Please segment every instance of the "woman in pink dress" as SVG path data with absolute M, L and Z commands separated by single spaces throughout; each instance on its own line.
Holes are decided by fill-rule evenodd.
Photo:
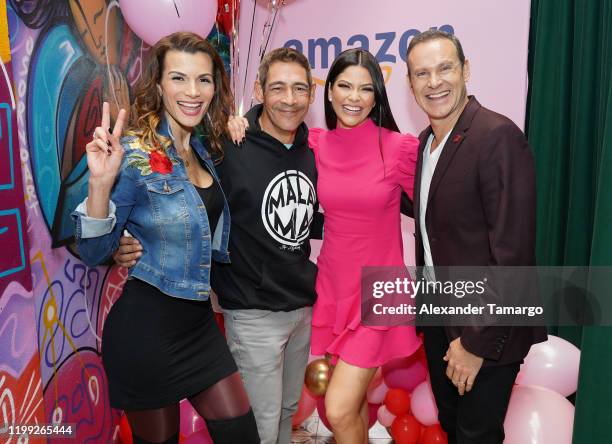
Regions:
M 365 266 L 404 266 L 400 217 L 400 199 L 402 190 L 412 197 L 418 142 L 414 136 L 400 134 L 390 109 L 381 70 L 376 60 L 369 52 L 359 49 L 350 49 L 340 54 L 331 66 L 325 85 L 325 116 L 329 131 L 311 128 L 309 142 L 315 154 L 318 176 L 317 194 L 325 215 L 323 244 L 318 258 L 317 297 L 313 313 L 311 346 L 312 354 L 329 354 L 335 364 L 325 399 L 326 413 L 338 444 L 367 443 L 368 419 L 366 390 L 378 367 L 395 358 L 410 356 L 421 345 L 413 326 L 373 327 L 361 325 L 361 269 Z

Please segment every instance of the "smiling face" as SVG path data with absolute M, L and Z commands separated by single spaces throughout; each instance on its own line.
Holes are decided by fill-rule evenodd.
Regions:
M 158 85 L 158 90 L 162 97 L 163 108 L 174 135 L 178 137 L 181 131 L 191 132 L 196 125 L 200 123 L 213 98 L 215 90 L 212 58 L 207 54 L 202 52 L 190 53 L 170 49 L 165 55 L 161 79 Z
M 264 105 L 260 120 L 261 129 L 283 143 L 293 143 L 297 129 L 304 120 L 310 105 L 314 100 L 314 86 L 309 86 L 307 73 L 305 69 L 297 63 L 277 61 L 270 65 L 264 85 L 256 81 L 255 92 L 256 98 Z
M 333 110 L 337 118 L 337 125 L 342 128 L 352 128 L 361 125 L 368 117 L 375 105 L 375 95 L 373 81 L 371 76 L 367 69 L 358 65 L 353 65 L 346 68 L 338 75 L 329 89 L 329 94 L 328 98 L 331 102 Z
M 439 38 L 417 44 L 411 51 L 408 58 L 409 76 L 410 85 L 417 103 L 428 116 L 431 123 L 447 132 L 453 127 L 468 101 L 466 83 L 469 78 L 469 63 L 467 62 L 462 66 L 453 43 L 449 39 Z

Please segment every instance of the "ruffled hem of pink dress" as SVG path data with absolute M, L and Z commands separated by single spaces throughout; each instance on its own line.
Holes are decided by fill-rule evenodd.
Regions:
M 319 355 L 330 354 L 332 358 L 332 364 L 336 365 L 338 358 L 347 363 L 362 368 L 377 368 L 394 359 L 410 356 L 418 350 L 421 345 L 421 339 L 416 335 L 415 328 L 411 326 L 402 326 L 392 327 L 386 330 L 379 330 L 360 325 L 355 329 L 345 329 L 339 334 L 333 333 L 333 326 L 316 326 L 312 325 L 311 349 L 312 355 Z

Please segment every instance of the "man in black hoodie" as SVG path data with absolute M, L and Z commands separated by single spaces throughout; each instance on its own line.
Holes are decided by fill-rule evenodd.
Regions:
M 262 104 L 254 107 L 246 115 L 249 124 L 244 141 L 238 147 L 229 141 L 224 145 L 225 158 L 218 168 L 223 189 L 229 202 L 232 220 L 230 240 L 231 264 L 217 264 L 213 267 L 212 284 L 224 312 L 227 339 L 242 376 L 255 414 L 262 444 L 290 443 L 291 422 L 300 398 L 309 351 L 311 312 L 315 297 L 316 266 L 309 260 L 310 252 L 311 223 L 317 211 L 316 184 L 317 177 L 313 153 L 308 146 L 308 130 L 303 120 L 315 95 L 308 60 L 300 53 L 288 48 L 279 48 L 266 55 L 261 63 L 255 88 L 255 96 Z
M 316 174 L 314 155 L 308 146 L 308 129 L 303 120 L 314 97 L 314 89 L 308 60 L 300 53 L 288 48 L 278 48 L 266 55 L 261 63 L 255 88 L 256 98 L 262 103 L 252 108 L 246 115 L 249 124 L 244 141 L 238 146 L 228 140 L 224 142 L 224 160 L 216 167 L 231 211 L 231 229 L 230 240 L 231 264 L 215 264 L 212 268 L 212 286 L 224 311 L 227 340 L 246 387 L 255 416 L 262 444 L 285 444 L 290 442 L 292 419 L 300 398 L 310 346 L 311 313 L 315 298 L 316 267 L 309 259 L 310 253 L 311 223 L 316 217 L 318 233 L 321 228 L 321 218 L 317 217 Z M 139 256 L 140 246 L 135 239 L 123 238 L 115 260 L 121 265 L 131 267 Z

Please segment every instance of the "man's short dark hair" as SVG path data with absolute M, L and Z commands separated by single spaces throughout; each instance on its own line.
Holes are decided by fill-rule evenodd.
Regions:
M 296 63 L 305 69 L 307 76 L 308 85 L 312 87 L 312 77 L 310 65 L 306 57 L 301 53 L 291 48 L 286 48 L 277 48 L 266 54 L 260 64 L 258 71 L 258 78 L 262 88 L 265 89 L 266 80 L 271 65 L 276 62 L 292 63 Z
M 431 29 L 426 31 L 425 31 L 412 38 L 408 46 L 406 57 L 406 61 L 408 68 L 408 73 L 410 73 L 410 68 L 408 62 L 408 58 L 410 53 L 415 46 L 419 44 L 438 39 L 446 39 L 450 41 L 454 44 L 462 69 L 465 62 L 465 57 L 462 46 L 458 38 L 454 35 L 447 32 L 436 29 Z

